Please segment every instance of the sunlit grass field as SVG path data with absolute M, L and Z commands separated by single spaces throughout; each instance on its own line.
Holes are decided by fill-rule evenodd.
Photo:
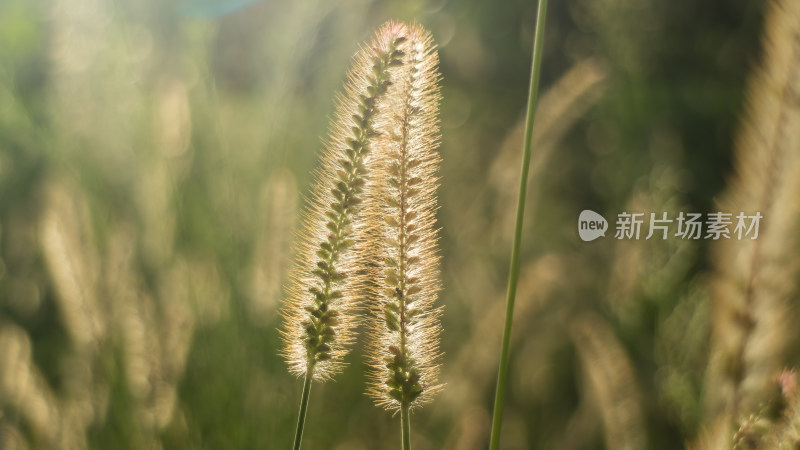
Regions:
M 304 208 L 350 59 L 386 20 L 416 21 L 430 31 L 438 47 L 441 76 L 441 162 L 436 221 L 441 268 L 440 393 L 411 417 L 414 449 L 487 449 L 504 315 L 536 7 L 536 1 L 112 0 L 0 0 L 0 449 L 287 449 L 292 445 L 302 384 L 281 356 L 280 315 Z M 795 449 L 800 419 L 796 369 L 800 364 L 797 305 L 800 143 L 800 10 L 793 1 L 580 0 L 550 3 L 522 244 L 501 449 Z M 367 396 L 365 328 L 361 326 L 344 370 L 334 380 L 313 385 L 303 443 L 305 449 L 363 450 L 400 449 L 400 423 Z M 646 238 L 651 215 L 720 212 L 737 213 L 762 214 L 758 239 L 681 238 L 673 221 L 668 239 Z M 578 215 L 589 208 L 609 220 L 605 237 L 585 243 L 578 234 Z M 615 238 L 618 215 L 624 212 L 645 213 L 641 238 Z

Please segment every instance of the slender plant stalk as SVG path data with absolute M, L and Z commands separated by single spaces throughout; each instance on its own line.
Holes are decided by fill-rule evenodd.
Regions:
M 490 450 L 497 450 L 499 445 L 505 390 L 509 363 L 510 341 L 516 292 L 519 274 L 519 255 L 529 167 L 531 157 L 532 135 L 538 97 L 538 90 L 543 44 L 544 27 L 547 5 L 547 0 L 539 0 L 533 50 L 533 57 L 530 82 L 525 133 L 514 237 L 513 241 L 506 301 L 507 305 L 498 374 L 490 443 Z
M 313 375 L 313 366 L 310 365 L 305 376 L 304 385 L 302 394 L 299 414 L 293 449 L 296 450 L 300 450 L 305 420 Z
M 402 439 L 402 450 L 410 450 L 410 427 L 409 406 L 404 406 L 401 410 L 401 417 Z

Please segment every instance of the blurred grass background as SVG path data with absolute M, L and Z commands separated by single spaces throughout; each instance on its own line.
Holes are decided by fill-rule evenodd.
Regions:
M 442 180 L 439 217 L 443 263 L 443 394 L 411 419 L 416 449 L 475 449 L 486 448 L 497 362 L 536 3 L 532 1 L 210 0 L 0 0 L 0 448 L 83 449 L 279 449 L 291 443 L 301 382 L 288 375 L 278 352 L 277 314 L 297 218 L 350 56 L 387 19 L 418 21 L 432 32 L 440 48 L 442 81 Z M 731 169 L 731 144 L 742 111 L 745 78 L 759 57 L 764 1 L 577 0 L 550 4 L 530 198 L 523 241 L 523 260 L 502 448 L 510 449 L 680 448 L 700 431 L 710 330 L 707 241 L 580 241 L 574 228 L 579 211 L 589 208 L 611 217 L 624 210 L 709 212 Z M 400 426 L 365 397 L 361 352 L 356 349 L 345 372 L 334 382 L 314 386 L 305 437 L 307 449 L 396 449 Z

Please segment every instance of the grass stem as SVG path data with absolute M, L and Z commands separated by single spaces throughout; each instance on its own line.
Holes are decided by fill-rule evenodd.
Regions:
M 401 417 L 402 439 L 402 450 L 410 450 L 410 425 L 409 408 L 408 404 L 401 407 Z
M 296 432 L 293 449 L 296 450 L 300 450 L 301 446 L 303 432 L 309 397 L 313 375 L 313 365 L 309 365 L 306 373 L 302 395 L 298 420 Z
M 523 154 L 516 215 L 515 230 L 510 265 L 510 269 L 507 293 L 507 304 L 495 398 L 490 443 L 490 450 L 497 450 L 499 445 L 504 399 L 509 361 L 510 341 L 516 292 L 519 274 L 519 260 L 520 246 L 529 168 L 531 156 L 532 136 L 537 103 L 543 44 L 544 27 L 547 5 L 547 0 L 539 0 L 533 49 L 533 56 L 527 110 L 527 114 L 523 148 Z

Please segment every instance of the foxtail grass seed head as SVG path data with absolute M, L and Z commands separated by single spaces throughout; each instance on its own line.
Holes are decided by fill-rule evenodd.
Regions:
M 362 295 L 363 276 L 358 273 L 355 249 L 364 229 L 362 216 L 364 187 L 369 178 L 368 165 L 379 135 L 376 125 L 381 120 L 388 90 L 402 64 L 405 27 L 391 22 L 379 29 L 371 43 L 361 48 L 354 58 L 343 92 L 337 99 L 337 110 L 321 160 L 321 166 L 317 171 L 297 244 L 297 260 L 291 275 L 287 302 L 283 309 L 284 323 L 282 331 L 284 342 L 283 352 L 291 372 L 299 376 L 310 372 L 316 380 L 330 379 L 343 367 L 342 360 L 354 338 L 353 329 L 356 322 L 355 310 L 358 298 Z
M 383 116 L 387 121 L 378 125 L 383 129 L 380 152 L 375 155 L 376 184 L 367 197 L 371 248 L 375 253 L 370 266 L 374 304 L 372 309 L 368 352 L 371 368 L 369 393 L 380 406 L 392 411 L 419 406 L 429 401 L 438 389 L 440 316 L 442 310 L 433 307 L 440 285 L 435 223 L 437 176 L 440 159 L 436 150 L 439 143 L 438 109 L 440 100 L 439 87 L 438 57 L 430 34 L 420 26 L 412 25 L 407 28 L 407 40 L 399 46 L 403 62 L 389 94 L 390 114 Z
M 800 335 L 793 324 L 796 320 L 797 279 L 800 271 L 796 256 L 800 220 L 799 181 L 796 175 L 800 169 L 800 82 L 800 3 L 794 0 L 772 1 L 765 15 L 763 60 L 751 79 L 748 88 L 748 106 L 736 141 L 734 173 L 726 192 L 720 196 L 720 209 L 762 214 L 764 219 L 757 239 L 737 241 L 722 240 L 715 242 L 711 253 L 716 272 L 712 280 L 712 336 L 706 384 L 707 409 L 709 417 L 730 416 L 734 421 L 756 412 L 762 405 L 775 401 L 773 379 L 785 364 L 793 364 L 795 343 Z

